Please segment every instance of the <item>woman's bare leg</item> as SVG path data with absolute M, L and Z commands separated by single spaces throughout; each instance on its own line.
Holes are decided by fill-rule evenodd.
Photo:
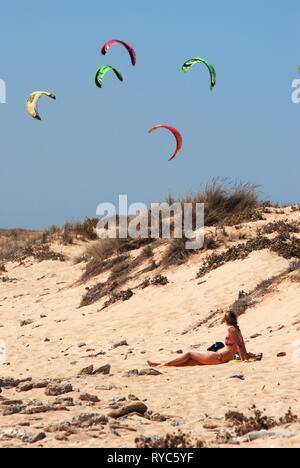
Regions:
M 151 367 L 158 367 L 162 366 L 167 367 L 179 367 L 184 365 L 188 363 L 192 358 L 190 353 L 188 353 L 178 358 L 167 363 L 161 364 L 163 363 L 156 363 L 149 361 L 148 360 L 148 365 Z
M 181 367 L 188 364 L 201 365 L 215 365 L 222 364 L 223 361 L 219 354 L 210 352 L 199 353 L 189 352 L 181 357 L 166 363 L 160 364 L 149 362 L 148 363 L 150 367 Z

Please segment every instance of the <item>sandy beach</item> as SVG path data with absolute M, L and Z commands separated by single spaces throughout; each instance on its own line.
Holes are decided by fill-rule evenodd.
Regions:
M 70 247 L 54 243 L 50 248 L 68 258 L 65 262 L 53 261 L 39 262 L 30 257 L 21 262 L 8 262 L 0 278 L 0 339 L 6 346 L 6 360 L 0 367 L 0 447 L 38 446 L 52 447 L 135 447 L 135 439 L 142 437 L 161 437 L 181 431 L 194 437 L 209 446 L 295 447 L 300 445 L 300 423 L 295 420 L 279 424 L 249 442 L 235 435 L 233 426 L 225 416 L 229 412 L 238 412 L 248 417 L 253 414 L 253 406 L 278 422 L 291 409 L 293 415 L 300 416 L 300 364 L 299 348 L 300 330 L 300 286 L 299 267 L 295 267 L 295 259 L 287 259 L 268 249 L 253 252 L 243 260 L 230 261 L 199 278 L 197 273 L 209 254 L 206 250 L 192 256 L 187 263 L 150 274 L 140 274 L 129 280 L 123 289 L 131 288 L 134 294 L 130 300 L 114 304 L 101 311 L 106 298 L 86 307 L 79 308 L 82 296 L 97 283 L 107 280 L 106 272 L 85 283 L 80 281 L 85 267 L 84 263 L 74 264 L 74 259 L 86 249 L 87 245 L 79 241 Z M 224 341 L 226 330 L 221 322 L 223 312 L 236 301 L 241 291 L 251 295 L 251 302 L 239 319 L 249 352 L 265 354 L 262 362 L 244 363 L 234 362 L 218 366 L 171 369 L 163 368 L 146 376 L 147 359 L 164 361 L 189 350 L 205 350 L 216 341 Z M 282 210 L 274 209 L 264 216 L 265 220 L 242 224 L 238 231 L 233 227 L 228 227 L 226 245 L 219 248 L 220 252 L 240 243 L 241 231 L 245 240 L 254 238 L 263 227 L 275 221 L 300 223 L 300 212 L 289 208 Z M 121 419 L 111 417 L 111 412 L 138 401 L 147 406 L 147 414 L 131 413 Z M 144 279 L 159 273 L 168 278 L 168 284 L 135 289 Z M 272 280 L 263 291 L 256 287 L 266 280 Z M 102 424 L 91 422 L 91 414 L 102 418 Z M 154 253 L 158 259 L 165 247 L 160 247 Z M 231 437 L 228 443 L 223 443 L 229 430 Z M 83 368 L 88 375 L 79 375 Z M 91 375 L 98 368 L 100 373 Z

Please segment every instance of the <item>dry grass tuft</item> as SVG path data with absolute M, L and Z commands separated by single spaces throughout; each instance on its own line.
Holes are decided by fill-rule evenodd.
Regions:
M 45 261 L 49 260 L 56 261 L 65 261 L 66 259 L 63 255 L 52 251 L 49 246 L 45 242 L 45 233 L 21 230 L 2 230 L 0 233 L 0 262 L 23 262 L 27 257 L 32 257 L 39 261 Z
M 257 191 L 256 187 L 249 184 L 237 184 L 231 187 L 227 187 L 221 182 L 215 181 L 203 190 L 194 195 L 176 201 L 170 194 L 166 201 L 171 205 L 176 202 L 181 204 L 190 203 L 193 205 L 193 227 L 196 228 L 196 205 L 202 202 L 205 206 L 205 226 L 221 226 L 227 223 L 228 225 L 239 224 L 246 221 L 253 221 L 258 219 L 262 219 L 262 209 L 259 204 Z M 90 258 L 84 278 L 90 278 L 102 271 L 101 263 L 114 255 L 123 254 L 137 250 L 143 247 L 147 248 L 155 241 L 151 238 L 145 239 L 131 239 L 113 239 L 100 240 L 93 246 L 88 248 L 82 259 Z M 186 262 L 190 256 L 195 252 L 186 249 L 187 238 L 183 235 L 183 239 L 174 239 L 170 243 L 162 261 L 162 266 L 167 267 L 174 265 L 180 265 Z M 219 246 L 213 238 L 209 238 L 206 242 L 205 249 L 214 249 Z M 70 228 L 65 228 L 66 243 L 72 240 L 68 240 Z M 174 230 L 173 221 L 171 221 L 171 233 Z M 99 268 L 96 267 L 98 262 Z
M 156 286 L 165 286 L 169 284 L 169 281 L 167 277 L 160 275 L 156 275 L 151 281 L 151 285 Z
M 110 297 L 105 303 L 101 310 L 101 311 L 119 302 L 122 302 L 129 301 L 134 295 L 133 291 L 131 289 L 127 289 L 129 290 L 121 291 L 118 293 L 113 293 Z
M 260 207 L 259 198 L 256 186 L 249 184 L 236 184 L 232 186 L 226 186 L 223 181 L 215 180 L 212 184 L 208 185 L 205 189 L 192 196 L 184 198 L 180 203 L 192 203 L 196 208 L 196 204 L 203 203 L 205 206 L 205 226 L 230 225 L 240 224 L 249 221 L 255 221 L 263 219 Z
M 209 256 L 206 260 L 204 264 L 200 269 L 198 273 L 197 278 L 201 278 L 212 271 L 224 265 L 229 262 L 239 260 L 243 260 L 247 258 L 253 251 L 262 250 L 266 249 L 270 247 L 270 240 L 264 237 L 260 236 L 250 240 L 246 243 L 234 246 L 219 254 L 215 253 Z
M 118 274 L 122 269 L 121 264 L 125 264 L 126 261 L 129 260 L 129 252 L 145 247 L 139 257 L 139 262 L 149 259 L 153 257 L 153 251 L 150 244 L 154 241 L 148 239 L 134 240 L 108 239 L 102 239 L 87 248 L 83 258 L 79 259 L 79 261 L 88 260 L 87 262 L 86 269 L 82 277 L 82 281 L 86 281 L 107 271 L 112 270 L 113 275 Z
M 140 437 L 135 440 L 136 448 L 141 449 L 193 449 L 201 449 L 205 448 L 205 443 L 202 441 L 197 439 L 190 434 L 185 434 L 180 431 L 176 434 L 168 434 L 164 437 L 155 437 L 157 436 L 149 437 Z
M 299 233 L 300 232 L 300 228 L 299 223 L 293 222 L 295 223 L 291 223 L 286 220 L 279 220 L 281 221 L 276 221 L 268 224 L 262 229 L 261 233 L 266 235 L 276 233 L 280 235 L 287 236 L 291 234 Z
M 273 239 L 270 239 L 261 235 L 245 243 L 234 246 L 219 254 L 213 254 L 208 257 L 203 265 L 200 269 L 197 275 L 197 278 L 201 278 L 212 271 L 224 265 L 229 262 L 246 259 L 252 252 L 267 249 L 278 254 L 280 256 L 288 260 L 293 259 L 300 259 L 300 239 L 294 237 L 289 234 L 280 234 Z
M 282 417 L 278 421 L 273 417 L 268 416 L 254 406 L 252 409 L 253 413 L 249 418 L 242 413 L 232 411 L 228 412 L 225 416 L 226 423 L 229 423 L 230 427 L 234 429 L 234 435 L 238 437 L 242 437 L 252 432 L 260 431 L 264 430 L 267 431 L 275 427 L 281 426 L 294 423 L 298 421 L 298 417 L 292 413 L 291 409 Z
M 87 218 L 84 222 L 66 223 L 62 230 L 62 242 L 66 245 L 72 245 L 75 240 L 80 240 L 84 241 L 97 240 L 97 236 L 96 229 L 98 221 L 97 219 L 91 219 Z
M 12 229 L 14 230 L 0 230 L 0 262 L 20 261 L 24 257 L 25 251 L 37 242 L 40 242 L 42 239 L 42 233 L 22 230 Z
M 110 275 L 106 283 L 99 283 L 87 292 L 82 299 L 80 307 L 84 307 L 97 302 L 107 296 L 110 296 L 112 300 L 120 300 L 119 294 L 123 295 L 121 289 L 132 277 L 131 276 L 136 271 L 136 276 L 151 271 L 156 268 L 156 264 L 152 260 L 151 265 L 138 272 L 138 270 L 144 262 L 152 258 L 153 253 L 149 246 L 142 250 L 141 254 L 135 258 L 131 258 L 129 254 L 120 255 L 106 260 L 101 263 L 95 262 L 90 262 L 82 279 L 86 280 L 105 271 L 110 271 Z
M 175 239 L 171 241 L 162 259 L 162 266 L 166 268 L 176 265 L 178 266 L 184 264 L 188 259 L 194 251 L 188 250 L 186 249 L 186 245 L 187 239 L 183 238 L 184 239 Z

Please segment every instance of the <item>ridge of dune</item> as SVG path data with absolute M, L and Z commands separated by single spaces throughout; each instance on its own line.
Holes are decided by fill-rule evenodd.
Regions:
M 26 391 L 2 386 L 0 405 L 0 446 L 23 446 L 24 442 L 15 438 L 9 441 L 2 439 L 3 431 L 17 427 L 28 427 L 29 432 L 45 431 L 46 438 L 38 443 L 45 447 L 133 447 L 137 436 L 164 435 L 180 430 L 193 435 L 210 445 L 216 445 L 216 434 L 226 429 L 225 414 L 229 411 L 239 411 L 247 415 L 253 405 L 278 419 L 291 410 L 300 417 L 300 351 L 300 284 L 299 267 L 288 270 L 294 259 L 288 260 L 269 250 L 254 251 L 245 259 L 228 262 L 197 280 L 197 273 L 209 253 L 201 251 L 184 264 L 161 271 L 170 281 L 166 286 L 151 286 L 142 290 L 134 289 L 146 276 L 154 276 L 156 272 L 138 275 L 126 283 L 123 289 L 132 288 L 134 293 L 130 301 L 118 302 L 101 311 L 105 299 L 83 308 L 79 308 L 80 302 L 87 289 L 106 279 L 105 273 L 84 283 L 80 282 L 85 264 L 74 264 L 74 259 L 84 251 L 86 244 L 72 246 L 53 245 L 52 249 L 68 257 L 66 262 L 45 261 L 40 263 L 31 258 L 19 263 L 6 263 L 7 276 L 11 281 L 0 282 L 0 340 L 6 344 L 7 361 L 0 366 L 0 385 L 5 378 L 42 380 L 59 379 L 72 385 L 74 390 L 62 397 L 73 397 L 75 404 L 66 411 L 49 411 L 42 414 L 23 414 L 3 415 L 7 400 L 31 401 L 36 399 L 53 403 L 53 397 L 45 396 L 45 388 L 34 388 Z M 226 331 L 221 323 L 222 313 L 236 301 L 241 291 L 254 291 L 254 300 L 239 320 L 250 352 L 265 354 L 263 361 L 249 364 L 231 363 L 219 366 L 160 370 L 160 375 L 125 376 L 128 371 L 145 369 L 147 359 L 163 361 L 191 348 L 205 350 L 215 341 L 224 341 Z M 97 431 L 80 428 L 72 434 L 48 432 L 49 426 L 71 420 L 83 413 L 95 413 L 107 416 L 115 404 L 133 394 L 155 414 L 163 415 L 166 421 L 158 421 L 131 415 L 122 423 L 127 429 L 114 428 L 110 422 Z M 268 223 L 281 220 L 300 223 L 300 212 L 287 208 L 267 214 L 266 220 L 243 224 L 238 231 L 233 227 L 227 227 L 227 246 L 239 244 L 242 232 L 246 239 L 257 234 L 258 230 Z M 259 438 L 245 446 L 296 447 L 300 442 L 300 421 L 274 428 L 273 438 Z M 92 365 L 96 368 L 110 364 L 111 375 L 88 375 L 78 378 L 79 371 Z M 263 294 L 256 298 L 255 289 L 261 282 L 277 277 L 281 278 Z M 80 400 L 80 394 L 98 395 L 99 402 L 93 403 Z M 243 379 L 230 378 L 237 374 L 242 375 Z M 281 351 L 287 354 L 281 358 L 276 357 Z M 162 255 L 159 249 L 154 255 Z M 123 342 L 123 346 L 113 346 Z

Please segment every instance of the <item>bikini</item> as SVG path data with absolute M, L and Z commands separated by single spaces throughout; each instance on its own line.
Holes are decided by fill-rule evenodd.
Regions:
M 233 344 L 228 337 L 225 340 L 225 345 L 229 347 L 233 347 L 234 346 L 234 342 Z M 221 364 L 224 364 L 225 363 L 223 354 L 218 354 L 218 358 Z
M 229 338 L 226 338 L 225 342 L 226 346 L 230 347 L 234 346 L 234 343 L 231 342 Z

